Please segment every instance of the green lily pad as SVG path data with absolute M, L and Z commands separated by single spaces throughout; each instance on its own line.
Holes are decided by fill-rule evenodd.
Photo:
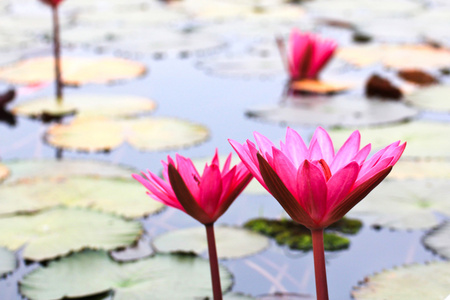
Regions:
M 310 98 L 294 99 L 286 103 L 284 102 L 278 105 L 251 109 L 247 111 L 247 115 L 261 120 L 285 124 L 316 126 L 318 125 L 330 127 L 350 127 L 383 124 L 393 122 L 398 122 L 410 119 L 417 114 L 416 110 L 398 102 L 393 102 L 351 98 L 347 97 L 321 98 Z
M 9 176 L 10 172 L 9 168 L 3 164 L 0 163 L 0 182 L 4 181 L 8 176 Z
M 47 178 L 38 178 L 22 180 L 13 184 L 5 185 L 0 190 L 0 215 L 5 214 L 32 212 L 56 206 L 78 207 L 94 209 L 128 218 L 137 218 L 156 213 L 162 210 L 165 206 L 159 202 L 153 201 L 142 195 L 142 191 L 133 179 L 129 178 L 103 178 L 95 176 L 74 177 Z
M 4 248 L 0 248 L 0 276 L 2 276 L 13 271 L 16 268 L 17 264 L 16 258 L 14 253 Z
M 270 220 L 263 218 L 258 218 L 249 221 L 244 224 L 244 227 L 256 232 L 260 233 L 275 239 L 278 244 L 287 246 L 292 249 L 306 251 L 312 250 L 312 242 L 311 233 L 309 229 L 291 220 Z M 348 248 L 350 244 L 350 240 L 337 233 L 339 232 L 349 234 L 356 234 L 362 226 L 362 224 L 359 220 L 342 219 L 325 229 L 324 238 L 324 246 L 326 251 L 335 251 Z
M 450 262 L 439 261 L 421 265 L 419 264 L 411 265 L 384 271 L 368 277 L 364 281 L 362 285 L 357 287 L 351 294 L 357 300 L 381 299 L 404 300 L 418 299 L 437 300 L 444 299 L 449 295 L 450 277 Z
M 110 290 L 114 293 L 113 300 L 145 300 L 152 299 L 156 300 L 179 299 L 203 299 L 211 295 L 211 283 L 209 265 L 208 261 L 197 257 L 174 255 L 159 255 L 139 261 L 127 263 L 119 263 L 112 260 L 106 252 L 84 251 L 59 260 L 50 262 L 47 267 L 40 268 L 25 276 L 20 285 L 20 291 L 23 295 L 32 300 L 62 299 L 66 297 L 75 298 L 93 295 Z M 232 275 L 227 269 L 221 266 L 220 269 L 222 289 L 226 291 L 232 286 Z
M 28 179 L 38 177 L 65 177 L 91 175 L 105 178 L 108 177 L 113 177 L 130 178 L 130 174 L 138 172 L 130 167 L 100 161 L 77 159 L 51 160 L 52 159 L 40 159 L 36 160 L 32 159 L 27 159 L 25 160 L 12 160 L 3 162 L 6 167 L 10 170 L 10 175 L 5 182 L 9 183 L 24 179 Z
M 255 300 L 257 299 L 248 295 L 246 295 L 239 293 L 235 293 L 231 292 L 233 293 L 226 293 L 223 297 L 224 300 Z
M 383 227 L 402 230 L 411 229 L 429 229 L 441 223 L 434 213 L 440 213 L 444 215 L 450 216 L 450 204 L 448 200 L 449 195 L 448 183 L 448 179 L 433 179 L 416 180 L 412 179 L 398 180 L 388 180 L 384 182 L 370 193 L 363 201 L 350 212 L 351 216 L 367 215 L 375 217 L 371 224 Z
M 235 227 L 217 226 L 215 229 L 215 234 L 218 256 L 220 259 L 229 259 L 238 258 L 254 254 L 263 250 L 269 246 L 269 239 L 261 235 L 242 228 Z M 200 255 L 208 252 L 208 246 L 206 238 L 206 232 L 204 227 L 189 228 L 171 231 L 163 234 L 155 238 L 152 243 L 157 252 L 168 253 L 179 252 L 194 253 Z
M 199 67 L 209 73 L 220 76 L 227 77 L 265 77 L 279 75 L 285 72 L 281 59 L 278 57 L 271 57 L 267 58 L 263 57 L 258 57 L 250 56 L 252 57 L 241 56 L 239 57 L 220 57 L 204 59 L 198 63 L 198 67 Z
M 44 115 L 49 116 L 61 116 L 76 113 L 82 116 L 126 117 L 132 116 L 153 111 L 156 107 L 155 102 L 147 98 L 134 96 L 102 95 L 66 95 L 63 102 L 59 103 L 52 97 L 39 99 L 21 103 L 15 106 L 11 111 L 17 115 L 23 115 L 34 118 L 39 118 Z
M 389 179 L 413 179 L 436 178 L 443 178 L 450 179 L 450 162 L 442 160 L 410 160 L 402 159 L 396 163 L 395 166 L 389 175 Z
M 406 97 L 408 103 L 417 107 L 427 110 L 442 112 L 450 112 L 450 101 L 448 100 L 450 97 L 450 86 L 431 86 L 433 87 L 422 88 L 418 90 L 412 94 Z
M 373 150 L 380 149 L 393 142 L 399 140 L 408 142 L 403 157 L 424 158 L 446 158 L 450 157 L 450 139 L 444 138 L 448 136 L 450 128 L 449 124 L 433 122 L 419 121 L 410 122 L 387 127 L 373 128 L 362 128 L 359 130 L 361 134 L 361 144 L 365 145 L 371 142 Z M 353 130 L 343 130 L 330 130 L 330 135 L 336 145 L 342 145 Z
M 142 231 L 140 223 L 136 221 L 127 221 L 115 216 L 88 210 L 59 208 L 48 211 L 45 211 L 37 214 L 24 216 L 15 216 L 0 218 L 0 228 L 2 228 L 2 233 L 0 236 L 0 245 L 4 246 L 9 249 L 14 250 L 24 247 L 23 253 L 23 257 L 29 260 L 38 261 L 47 260 L 86 248 L 110 250 L 130 245 L 138 239 Z
M 445 258 L 450 259 L 450 221 L 445 223 L 429 233 L 424 237 L 423 242 L 426 247 L 430 249 L 434 252 Z
M 65 57 L 61 59 L 64 84 L 78 86 L 84 84 L 91 83 L 104 84 L 142 76 L 146 71 L 146 67 L 140 63 L 124 59 L 111 57 L 94 58 L 90 57 Z M 38 82 L 49 82 L 54 80 L 54 61 L 53 57 L 35 57 L 15 63 L 0 69 L 0 79 L 15 84 L 32 84 Z
M 55 147 L 67 150 L 73 150 L 91 152 L 108 151 L 119 146 L 122 143 L 126 141 L 131 145 L 140 150 L 149 151 L 157 151 L 177 149 L 197 144 L 206 140 L 209 136 L 209 132 L 207 128 L 201 125 L 178 119 L 170 118 L 148 118 L 121 120 L 116 120 L 100 118 L 79 118 L 68 124 L 54 124 L 48 130 L 45 137 L 47 143 Z

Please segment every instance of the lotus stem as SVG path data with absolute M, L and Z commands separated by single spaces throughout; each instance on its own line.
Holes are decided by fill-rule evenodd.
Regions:
M 58 11 L 58 6 L 56 5 L 52 7 L 53 23 L 53 45 L 54 57 L 55 73 L 56 95 L 56 99 L 58 104 L 62 103 L 63 99 L 63 90 L 62 92 L 63 86 L 61 72 L 60 46 L 59 22 Z
M 208 247 L 209 258 L 210 264 L 211 276 L 213 291 L 213 300 L 222 300 L 222 293 L 220 279 L 219 267 L 216 247 L 214 231 L 214 223 L 210 224 L 205 224 L 207 237 Z
M 311 229 L 313 246 L 314 266 L 315 272 L 316 292 L 317 300 L 328 300 L 328 293 L 326 272 L 323 235 L 324 231 L 323 229 Z

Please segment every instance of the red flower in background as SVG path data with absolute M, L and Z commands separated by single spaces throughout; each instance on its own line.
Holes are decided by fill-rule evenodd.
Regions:
M 57 7 L 63 0 L 39 0 L 42 2 L 53 7 Z
M 337 44 L 334 40 L 326 39 L 312 33 L 302 32 L 297 29 L 293 29 L 290 35 L 287 59 L 288 66 L 291 79 L 295 80 L 302 79 L 318 79 L 319 72 L 321 71 L 333 55 L 337 47 Z

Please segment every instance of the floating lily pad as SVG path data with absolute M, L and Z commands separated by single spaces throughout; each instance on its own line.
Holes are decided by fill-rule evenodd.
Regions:
M 63 102 L 59 103 L 52 97 L 39 99 L 21 103 L 15 106 L 12 110 L 13 114 L 24 115 L 29 117 L 38 118 L 44 115 L 49 116 L 61 116 L 74 113 L 83 116 L 127 117 L 153 111 L 156 106 L 155 102 L 147 98 L 135 96 L 101 95 L 66 95 Z
M 424 237 L 423 242 L 427 248 L 430 248 L 434 252 L 445 258 L 450 259 L 450 221 L 445 223 L 429 233 Z
M 420 108 L 427 110 L 446 112 L 450 112 L 450 86 L 431 86 L 433 87 L 422 88 L 418 90 L 412 94 L 407 96 L 406 98 L 409 103 Z
M 4 248 L 0 248 L 0 276 L 2 276 L 15 270 L 17 263 L 16 258 L 14 253 Z
M 291 249 L 306 251 L 312 250 L 312 242 L 311 233 L 309 229 L 291 220 L 270 220 L 263 218 L 258 218 L 249 221 L 243 225 L 244 227 L 256 232 L 260 233 L 275 239 L 278 244 L 287 246 Z M 350 244 L 350 240 L 337 233 L 339 232 L 349 234 L 354 234 L 358 232 L 362 226 L 361 222 L 357 220 L 343 219 L 325 229 L 324 238 L 324 248 L 328 251 L 335 251 L 348 248 Z
M 447 137 L 450 129 L 450 124 L 420 121 L 408 122 L 410 123 L 399 124 L 394 126 L 375 128 L 363 128 L 359 130 L 361 134 L 361 144 L 365 145 L 371 142 L 373 150 L 380 149 L 393 142 L 399 140 L 408 142 L 403 157 L 436 158 L 446 158 L 450 156 L 450 139 L 442 137 Z M 333 139 L 336 145 L 342 145 L 353 130 L 341 129 L 343 130 L 331 130 L 330 135 Z
M 131 145 L 140 150 L 153 151 L 176 149 L 185 147 L 197 144 L 205 140 L 209 137 L 209 133 L 208 129 L 201 125 L 178 119 L 170 118 L 149 118 L 122 120 L 117 120 L 93 118 L 79 118 L 68 124 L 56 124 L 51 126 L 46 134 L 46 141 L 52 146 L 69 150 L 88 151 L 108 151 L 119 146 L 122 143 L 126 141 Z
M 393 102 L 343 97 L 326 98 L 310 97 L 300 97 L 297 99 L 289 99 L 278 105 L 251 109 L 247 111 L 247 115 L 261 120 L 285 124 L 317 126 L 348 127 L 374 125 L 407 120 L 413 117 L 417 114 L 416 110 L 398 102 Z
M 238 258 L 254 254 L 263 250 L 269 246 L 269 240 L 264 236 L 242 228 L 232 227 L 218 226 L 214 228 L 218 255 L 219 258 L 223 259 Z M 206 236 L 206 232 L 204 227 L 197 227 L 193 228 L 182 229 L 168 232 L 157 237 L 153 241 L 153 245 L 157 252 L 167 253 L 178 252 L 194 253 L 200 255 L 208 252 L 208 246 Z
M 113 300 L 145 300 L 152 299 L 156 300 L 179 299 L 203 299 L 212 295 L 209 265 L 208 261 L 197 257 L 173 255 L 158 255 L 154 257 L 130 263 L 120 263 L 113 261 L 106 252 L 83 251 L 57 261 L 50 262 L 48 266 L 40 268 L 25 276 L 20 285 L 20 292 L 29 299 L 36 300 L 75 298 L 93 295 L 110 290 L 114 293 Z M 227 269 L 221 266 L 220 269 L 222 290 L 226 291 L 232 286 L 232 275 Z
M 200 62 L 198 66 L 207 72 L 215 75 L 227 77 L 266 77 L 284 74 L 284 68 L 281 59 L 278 57 L 271 57 L 267 58 L 263 57 L 250 57 L 242 56 L 240 57 L 220 57 L 205 59 Z
M 119 261 L 133 261 L 144 258 L 148 257 L 154 253 L 150 243 L 150 239 L 147 235 L 143 235 L 136 244 L 123 249 L 118 250 L 110 252 L 110 254 L 114 260 Z
M 450 51 L 445 49 L 441 49 L 429 46 L 421 45 L 386 45 L 353 46 L 349 47 L 343 47 L 338 50 L 337 57 L 345 60 L 360 67 L 364 67 L 376 63 L 381 63 L 387 67 L 397 69 L 424 69 L 448 67 L 450 64 Z
M 257 299 L 248 295 L 243 295 L 245 294 L 230 292 L 232 293 L 226 293 L 223 297 L 224 300 L 255 300 Z
M 89 83 L 94 83 L 103 84 L 137 77 L 143 75 L 146 71 L 145 66 L 140 63 L 119 58 L 105 57 L 90 58 L 88 57 L 64 57 L 62 60 L 62 66 L 63 80 L 65 84 L 76 86 Z M 54 80 L 54 61 L 52 57 L 38 57 L 20 61 L 4 68 L 0 69 L 0 80 L 4 80 L 10 83 L 19 84 L 30 84 L 38 82 L 46 82 Z
M 92 175 L 102 177 L 113 177 L 130 178 L 130 174 L 137 172 L 132 168 L 106 162 L 90 160 L 76 159 L 53 160 L 49 159 L 42 159 L 34 160 L 30 159 L 28 160 L 16 160 L 4 161 L 5 166 L 9 169 L 11 173 L 7 180 L 8 183 L 17 181 L 23 179 L 28 179 L 38 177 L 68 177 L 75 176 Z
M 362 285 L 358 287 L 351 293 L 355 300 L 383 299 L 401 300 L 422 299 L 444 299 L 448 296 L 450 283 L 450 262 L 439 261 L 421 265 L 417 264 L 406 266 L 384 271 L 374 275 L 367 277 Z
M 296 91 L 319 94 L 330 94 L 342 92 L 347 90 L 351 87 L 346 84 L 342 84 L 322 81 L 307 79 L 295 81 L 290 84 L 291 89 Z
M 61 205 L 69 207 L 83 207 L 110 213 L 128 218 L 137 218 L 156 213 L 163 209 L 164 205 L 158 202 L 149 200 L 148 197 L 143 196 L 141 191 L 132 178 L 104 178 L 91 176 L 77 177 L 70 176 L 70 177 L 28 179 L 4 186 L 0 190 L 0 215 L 5 214 L 32 212 L 52 207 Z
M 260 300 L 316 300 L 316 298 L 312 296 L 308 295 L 291 293 L 286 293 L 276 292 L 278 293 L 259 296 L 257 299 Z
M 441 160 L 408 160 L 402 159 L 396 163 L 391 173 L 389 174 L 389 178 L 394 179 L 413 179 L 436 178 L 443 178 L 450 179 L 450 162 Z
M 413 229 L 428 229 L 438 225 L 440 222 L 434 213 L 439 213 L 450 217 L 450 205 L 448 198 L 450 195 L 448 187 L 448 179 L 425 179 L 419 180 L 409 179 L 407 180 L 389 180 L 384 182 L 370 193 L 363 201 L 350 212 L 351 216 L 367 215 L 375 217 L 371 224 L 379 226 L 402 230 Z
M 24 247 L 23 254 L 22 254 L 25 259 L 37 261 L 47 260 L 86 248 L 110 250 L 130 245 L 138 239 L 142 231 L 140 223 L 136 221 L 127 221 L 111 215 L 87 210 L 59 208 L 42 212 L 37 214 L 25 216 L 15 216 L 0 218 L 0 228 L 2 228 L 2 233 L 0 236 L 0 245 L 4 246 L 9 249 L 14 250 Z
M 4 181 L 8 176 L 9 176 L 10 172 L 9 168 L 3 164 L 0 163 L 0 182 Z

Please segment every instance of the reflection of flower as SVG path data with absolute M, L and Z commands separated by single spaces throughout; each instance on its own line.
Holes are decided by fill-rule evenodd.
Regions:
M 63 0 L 39 0 L 42 2 L 48 5 L 55 7 L 59 5 L 62 1 Z
M 170 156 L 167 163 L 163 161 L 164 169 L 163 174 L 164 180 L 152 173 L 144 174 L 146 179 L 134 173 L 133 177 L 146 187 L 150 196 L 156 200 L 172 207 L 182 210 L 203 224 L 210 224 L 215 222 L 228 208 L 235 199 L 243 190 L 251 180 L 252 176 L 244 165 L 240 163 L 230 169 L 231 155 L 227 158 L 222 170 L 220 170 L 219 160 L 217 151 L 210 165 L 206 165 L 202 175 L 199 174 L 191 160 L 179 155 L 176 156 L 176 165 Z
M 366 159 L 370 151 L 370 144 L 360 150 L 360 135 L 357 130 L 351 135 L 339 151 L 335 154 L 333 144 L 327 132 L 319 127 L 315 132 L 308 149 L 298 133 L 292 129 L 287 129 L 286 143 L 281 143 L 280 149 L 276 148 L 273 143 L 259 133 L 255 133 L 255 138 L 259 149 L 250 141 L 243 145 L 234 141 L 230 141 L 239 156 L 256 178 L 280 203 L 294 220 L 311 229 L 324 228 L 340 219 L 355 205 L 383 180 L 400 157 L 406 145 L 396 142 L 379 151 L 368 160 Z
M 278 201 L 293 220 L 311 229 L 313 246 L 317 296 L 317 300 L 328 300 L 328 293 L 324 253 L 323 234 L 324 228 L 339 220 L 385 178 L 403 153 L 406 143 L 395 142 L 374 154 L 371 158 L 367 159 L 370 149 L 370 144 L 360 149 L 360 131 L 354 131 L 338 152 L 335 154 L 333 143 L 327 132 L 319 127 L 315 132 L 308 148 L 297 132 L 288 128 L 285 143 L 281 142 L 279 150 L 270 140 L 255 131 L 255 139 L 259 149 L 250 141 L 242 145 L 234 141 L 229 141 L 243 162 L 255 177 Z
M 289 70 L 291 79 L 295 80 L 300 79 L 317 79 L 319 74 L 319 73 L 331 58 L 337 47 L 337 43 L 333 40 L 329 39 L 325 39 L 312 33 L 302 33 L 297 29 L 293 29 L 290 35 L 288 55 L 287 56 Z

